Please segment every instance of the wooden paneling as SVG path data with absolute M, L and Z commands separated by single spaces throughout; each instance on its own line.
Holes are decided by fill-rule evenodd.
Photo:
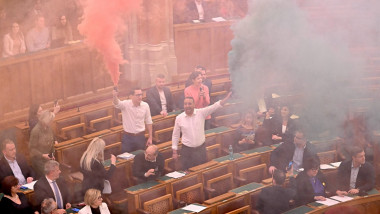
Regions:
M 90 92 L 94 92 L 113 85 L 107 72 L 104 68 L 102 58 L 95 52 L 90 50 L 83 44 L 81 43 L 61 48 L 24 55 L 0 61 L 0 98 L 2 102 L 0 109 L 0 118 L 7 113 L 27 108 L 33 103 L 46 103 L 54 101 L 56 99 L 61 99 L 65 100 L 69 97 Z
M 178 73 L 186 73 L 191 72 L 196 65 L 202 65 L 209 69 L 212 71 L 219 69 L 223 69 L 228 67 L 227 57 L 228 53 L 231 49 L 230 41 L 232 40 L 233 34 L 230 28 L 232 21 L 227 21 L 225 22 L 215 22 L 196 24 L 190 24 L 190 23 L 174 25 L 175 50 L 176 52 L 178 69 Z

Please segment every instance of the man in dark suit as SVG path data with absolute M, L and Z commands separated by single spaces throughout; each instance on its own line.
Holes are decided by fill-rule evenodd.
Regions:
M 35 205 L 39 211 L 40 207 L 42 201 L 47 198 L 51 198 L 55 199 L 56 203 L 57 203 L 58 209 L 67 209 L 71 207 L 71 205 L 69 202 L 69 196 L 68 187 L 64 180 L 59 179 L 60 173 L 61 173 L 58 161 L 50 160 L 45 163 L 44 167 L 45 175 L 38 180 L 34 186 L 34 199 Z
M 199 0 L 188 0 L 186 10 L 184 14 L 187 18 L 187 21 L 190 22 L 193 20 L 206 21 L 206 22 L 211 20 L 214 16 L 215 12 L 214 11 L 217 5 L 213 5 L 213 3 L 209 1 Z
M 2 150 L 3 156 L 1 160 L 0 161 L 0 183 L 7 176 L 14 176 L 19 179 L 19 184 L 22 185 L 29 183 L 33 181 L 35 177 L 35 174 L 31 167 L 27 164 L 27 162 L 25 158 L 22 154 L 17 154 L 16 147 L 13 141 L 9 139 L 5 139 L 2 144 Z
M 350 194 L 359 194 L 367 192 L 375 187 L 375 174 L 373 166 L 369 163 L 365 161 L 365 153 L 363 149 L 354 145 L 351 152 L 352 160 L 345 161 L 341 163 L 338 169 L 337 180 L 339 180 L 337 189 L 336 194 L 340 196 Z
M 149 180 L 153 180 L 164 174 L 164 159 L 162 155 L 160 154 L 156 145 L 152 145 L 147 148 L 145 152 L 143 153 L 138 154 L 134 159 L 133 165 L 132 170 L 133 168 L 133 176 L 137 178 L 139 183 L 147 182 Z
M 167 113 L 173 111 L 174 109 L 172 95 L 169 88 L 164 86 L 165 82 L 165 76 L 162 74 L 158 74 L 156 78 L 156 85 L 153 87 L 147 90 L 147 102 L 150 108 L 151 116 L 160 115 L 167 116 Z
M 260 214 L 275 214 L 282 213 L 290 209 L 289 205 L 291 200 L 293 200 L 295 195 L 295 191 L 294 190 L 282 187 L 285 180 L 286 176 L 284 172 L 280 170 L 274 170 L 273 175 L 273 186 L 264 188 L 259 195 L 256 207 Z
M 303 167 L 303 164 L 306 160 L 316 156 L 313 146 L 307 141 L 302 130 L 295 131 L 294 141 L 293 143 L 287 142 L 283 143 L 274 150 L 271 154 L 270 158 L 270 162 L 269 173 L 273 173 L 274 169 L 278 169 L 286 171 L 291 160 L 292 162 L 292 166 L 294 170 L 298 170 L 298 169 Z

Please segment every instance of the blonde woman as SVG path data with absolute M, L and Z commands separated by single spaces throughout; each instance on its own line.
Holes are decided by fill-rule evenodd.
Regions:
M 103 203 L 103 201 L 100 190 L 94 189 L 88 189 L 85 194 L 84 199 L 84 203 L 87 205 L 79 211 L 79 214 L 110 214 L 110 212 L 108 208 L 106 203 Z
M 255 146 L 255 140 L 254 142 L 256 128 L 257 124 L 257 117 L 255 112 L 251 111 L 247 111 L 242 118 L 242 119 L 237 130 L 239 138 L 238 138 L 236 146 L 236 151 L 239 152 L 246 150 L 251 149 Z
M 103 164 L 104 160 L 104 154 L 105 142 L 101 138 L 97 137 L 92 140 L 87 149 L 82 156 L 80 162 L 80 167 L 84 177 L 83 179 L 82 186 L 83 194 L 89 189 L 93 188 L 98 190 L 103 191 L 103 193 L 111 193 L 109 192 L 104 192 L 103 190 L 105 186 L 105 183 L 109 185 L 109 182 L 107 182 L 112 175 L 115 169 L 116 157 L 113 155 L 111 155 L 111 166 L 108 171 L 105 169 Z

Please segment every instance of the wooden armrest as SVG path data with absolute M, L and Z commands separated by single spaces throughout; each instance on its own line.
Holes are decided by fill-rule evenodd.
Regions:
M 186 202 L 179 200 L 175 198 L 173 198 L 173 204 L 174 208 L 178 209 L 179 208 L 186 206 Z
M 227 199 L 235 196 L 236 194 L 233 192 L 228 192 L 226 193 L 221 195 L 210 199 L 205 201 L 204 200 L 204 204 L 210 205 L 216 203 Z
M 112 116 L 110 115 L 100 118 L 96 119 L 90 121 L 90 127 L 94 129 L 94 124 L 99 123 L 105 121 L 112 120 Z
M 110 128 L 111 131 L 118 131 L 123 129 L 123 126 L 121 125 L 117 126 L 115 126 Z
M 96 137 L 100 137 L 98 136 L 106 134 L 112 131 L 108 129 L 106 129 L 101 131 L 95 132 L 87 135 L 81 136 L 85 139 L 88 139 Z
M 234 179 L 239 182 L 246 182 L 246 179 L 239 176 L 234 176 Z
M 213 160 L 211 161 L 210 161 L 206 163 L 196 166 L 189 168 L 189 171 L 195 172 L 196 171 L 200 171 L 202 169 L 210 167 L 214 165 L 218 164 L 218 162 Z
M 207 187 L 206 185 L 204 188 L 204 190 L 208 193 L 212 193 L 216 191 L 215 189 Z
M 214 92 L 210 94 L 210 97 L 216 96 L 223 95 L 227 94 L 227 91 L 221 91 L 217 92 Z
M 78 124 L 77 124 L 65 127 L 62 128 L 61 131 L 63 133 L 67 131 L 81 127 L 83 127 L 84 129 L 85 125 L 84 123 L 80 123 Z

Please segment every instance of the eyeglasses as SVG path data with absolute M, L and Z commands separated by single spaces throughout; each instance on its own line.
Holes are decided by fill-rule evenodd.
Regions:
M 98 198 L 98 200 L 102 199 L 102 196 L 98 196 L 97 200 Z

